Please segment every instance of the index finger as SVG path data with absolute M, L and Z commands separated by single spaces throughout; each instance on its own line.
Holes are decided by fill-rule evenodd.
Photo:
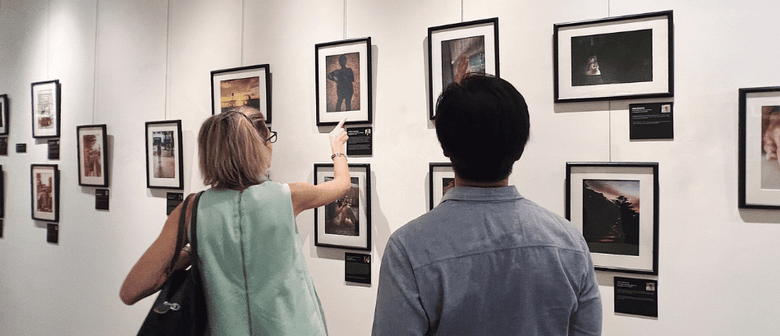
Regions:
M 341 120 L 335 128 L 339 128 L 343 127 L 344 124 L 347 119 L 346 115 L 345 117 L 341 119 Z

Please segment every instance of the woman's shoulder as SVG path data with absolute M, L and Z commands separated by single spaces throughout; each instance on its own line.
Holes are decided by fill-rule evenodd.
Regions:
M 243 193 L 258 194 L 267 194 L 271 193 L 290 194 L 290 186 L 285 183 L 270 181 L 266 181 L 262 183 L 250 186 L 243 190 L 238 190 L 222 188 L 210 188 L 203 191 L 203 196 L 210 198 L 225 198 L 223 197 L 232 198 L 239 197 L 239 195 Z
M 288 195 L 291 193 L 289 184 L 272 181 L 266 181 L 264 182 L 247 188 L 247 191 L 254 193 L 276 193 Z

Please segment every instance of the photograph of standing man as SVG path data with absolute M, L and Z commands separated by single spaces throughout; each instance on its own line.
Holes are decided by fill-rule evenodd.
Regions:
M 529 136 L 529 112 L 524 98 L 509 82 L 493 76 L 472 74 L 446 88 L 437 101 L 435 122 L 436 133 L 444 154 L 451 161 L 455 174 L 455 186 L 449 189 L 434 209 L 401 227 L 390 236 L 381 263 L 372 335 L 600 335 L 602 327 L 602 304 L 593 264 L 584 236 L 567 220 L 523 197 L 508 179 L 514 164 L 522 155 Z
M 352 110 L 352 98 L 354 90 L 353 88 L 354 76 L 353 70 L 347 67 L 347 54 L 343 54 L 339 56 L 338 61 L 341 68 L 335 70 L 327 74 L 327 79 L 336 83 L 337 87 L 337 101 L 335 107 L 335 111 L 348 111 Z M 340 109 L 343 100 L 345 104 L 344 110 Z

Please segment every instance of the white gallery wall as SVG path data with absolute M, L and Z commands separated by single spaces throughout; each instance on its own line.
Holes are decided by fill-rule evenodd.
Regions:
M 5 0 L 0 3 L 0 92 L 10 99 L 9 155 L 0 157 L 5 180 L 4 232 L 0 242 L 0 335 L 134 335 L 153 301 L 149 298 L 129 308 L 120 302 L 117 291 L 130 268 L 157 236 L 165 219 L 167 190 L 146 189 L 144 146 L 144 122 L 181 118 L 184 135 L 185 194 L 204 189 L 197 167 L 196 135 L 201 122 L 211 115 L 210 70 L 269 63 L 272 75 L 273 129 L 280 134 L 274 149 L 272 179 L 283 182 L 313 181 L 313 163 L 329 162 L 328 129 L 315 126 L 314 44 L 371 35 L 374 60 L 374 156 L 349 159 L 371 164 L 373 286 L 362 286 L 344 282 L 344 250 L 314 247 L 313 210 L 302 213 L 297 219 L 305 254 L 322 303 L 331 335 L 369 335 L 371 330 L 381 256 L 390 233 L 428 209 L 427 163 L 444 160 L 427 113 L 426 52 L 427 27 L 498 16 L 501 76 L 515 85 L 528 101 L 531 113 L 531 140 L 510 181 L 525 196 L 563 216 L 564 184 L 566 161 L 657 161 L 660 168 L 660 255 L 658 280 L 659 318 L 651 319 L 614 314 L 612 280 L 616 273 L 598 272 L 604 304 L 604 335 L 765 335 L 780 331 L 780 293 L 773 285 L 780 276 L 780 211 L 737 209 L 738 128 L 738 88 L 780 85 L 780 47 L 776 34 L 780 2 L 769 0 L 726 1 L 664 0 L 650 1 L 622 0 L 515 1 L 453 0 L 412 1 L 350 0 L 134 0 Z M 552 24 L 665 10 L 674 10 L 675 86 L 675 137 L 673 141 L 629 141 L 628 104 L 665 99 L 553 104 Z M 94 188 L 78 186 L 76 155 L 76 125 L 107 124 L 110 154 L 110 211 L 94 210 Z M 58 78 L 62 86 L 61 160 L 48 161 L 46 141 L 32 139 L 30 83 Z M 58 164 L 61 172 L 60 243 L 46 243 L 46 223 L 30 219 L 30 164 Z M 15 153 L 15 144 L 27 144 L 27 153 Z

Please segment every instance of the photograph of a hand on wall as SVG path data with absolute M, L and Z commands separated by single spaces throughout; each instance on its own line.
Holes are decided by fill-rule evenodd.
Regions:
M 4 135 L 8 135 L 8 118 L 9 114 L 8 109 L 8 98 L 6 94 L 2 94 L 0 97 L 0 136 Z
M 36 82 L 31 84 L 32 112 L 32 134 L 34 138 L 51 138 L 60 136 L 60 87 L 58 79 L 49 81 Z
M 780 209 L 780 87 L 760 87 L 758 88 L 744 88 L 739 90 L 740 120 L 739 124 L 740 144 L 739 161 L 739 208 L 755 208 Z
M 589 248 L 596 269 L 634 273 L 657 274 L 658 240 L 658 163 L 567 163 L 567 198 L 566 216 L 583 235 Z
M 59 220 L 59 174 L 57 165 L 45 164 L 33 164 L 31 167 L 31 207 L 32 219 L 45 221 L 56 222 Z
M 80 186 L 95 186 L 108 187 L 107 153 L 107 144 L 106 125 L 102 124 L 100 125 L 89 125 L 77 126 L 77 157 Z
M 371 250 L 370 169 L 370 164 L 349 164 L 351 186 L 346 195 L 321 208 L 315 208 L 315 245 L 319 246 L 367 250 Z M 314 185 L 325 183 L 334 179 L 334 171 L 333 164 L 314 164 Z
M 643 98 L 641 97 L 673 97 L 673 24 L 672 11 L 615 17 L 581 22 L 558 24 L 554 25 L 554 50 L 555 102 Z
M 147 188 L 153 188 L 176 189 L 183 189 L 183 170 L 182 141 L 181 120 L 146 122 L 146 153 L 147 175 Z
M 432 209 L 438 205 L 448 190 L 454 187 L 454 171 L 450 162 L 433 162 L 429 164 L 429 209 Z
M 485 19 L 433 27 L 428 28 L 428 79 L 430 119 L 435 118 L 435 102 L 443 89 L 454 82 L 458 82 L 469 73 L 491 74 L 499 77 L 498 38 L 498 18 Z
M 372 110 L 371 37 L 316 44 L 315 49 L 316 116 L 317 126 L 335 125 L 346 115 L 348 124 L 361 123 L 370 123 L 372 118 Z
M 211 71 L 212 109 L 212 114 L 220 113 L 243 106 L 248 106 L 258 109 L 263 115 L 267 123 L 271 124 L 271 89 L 270 64 L 255 65 L 218 70 Z

